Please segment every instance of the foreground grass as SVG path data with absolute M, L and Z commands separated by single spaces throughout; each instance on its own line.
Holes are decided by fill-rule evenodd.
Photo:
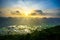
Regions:
M 58 30 L 60 30 L 60 26 L 56 26 L 48 29 L 45 29 L 41 31 L 39 31 L 35 30 L 33 33 L 25 35 L 5 35 L 1 36 L 0 34 L 0 40 L 59 40 L 60 31 Z

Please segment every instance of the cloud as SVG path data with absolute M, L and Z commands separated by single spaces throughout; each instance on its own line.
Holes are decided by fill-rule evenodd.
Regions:
M 10 11 L 11 14 L 14 15 L 21 15 L 20 11 L 18 10 L 14 11 Z
M 17 8 L 4 8 L 0 9 L 0 17 L 18 17 L 22 16 L 23 11 L 24 12 L 21 8 L 15 7 Z M 42 15 L 46 16 L 59 17 L 60 15 L 60 9 L 49 9 L 47 10 L 36 10 L 29 15 L 33 15 L 31 16 L 35 15 Z
M 53 16 L 58 17 L 60 16 L 60 9 L 49 9 L 44 11 L 45 15 L 51 16 L 55 17 Z
M 43 11 L 41 10 L 34 10 L 34 12 L 30 14 L 33 15 L 43 15 Z

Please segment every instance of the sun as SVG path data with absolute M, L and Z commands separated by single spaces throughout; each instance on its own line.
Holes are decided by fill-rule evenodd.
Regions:
M 23 10 L 23 15 L 25 16 L 29 16 L 34 10 L 35 9 L 25 8 Z
M 29 16 L 29 14 L 31 14 L 33 10 L 25 10 L 24 14 L 26 15 L 24 16 Z

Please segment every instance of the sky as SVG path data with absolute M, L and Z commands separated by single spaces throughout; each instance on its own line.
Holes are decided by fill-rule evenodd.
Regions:
M 16 7 L 14 6 L 19 7 L 30 7 L 38 9 L 51 9 L 60 8 L 60 0 L 0 0 L 0 7 Z
M 54 16 L 60 16 L 60 0 L 0 0 L 0 8 L 3 8 L 4 9 L 4 8 L 10 8 L 14 10 L 17 8 L 19 9 L 19 8 L 23 8 L 23 9 L 37 9 L 37 10 L 42 10 L 49 13 L 45 15 L 52 15 L 52 16 L 54 15 Z M 5 14 L 0 13 L 1 15 L 5 15 Z M 5 10 L 5 12 L 2 12 L 5 13 L 7 11 Z M 9 13 L 9 11 L 7 13 Z M 0 9 L 0 10 L 2 10 Z M 14 9 L 15 8 L 15 9 Z M 28 10 L 27 10 L 28 11 Z M 50 14 L 49 14 L 50 13 Z M 7 15 L 7 14 L 6 14 Z M 10 14 L 9 15 L 10 15 Z

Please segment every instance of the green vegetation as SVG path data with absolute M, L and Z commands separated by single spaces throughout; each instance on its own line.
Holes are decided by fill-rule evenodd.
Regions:
M 35 30 L 33 33 L 25 35 L 5 35 L 1 36 L 0 34 L 0 40 L 59 40 L 60 31 L 58 30 L 60 30 L 60 26 L 56 26 L 51 28 L 50 28 L 42 30 L 43 31 L 39 31 Z

